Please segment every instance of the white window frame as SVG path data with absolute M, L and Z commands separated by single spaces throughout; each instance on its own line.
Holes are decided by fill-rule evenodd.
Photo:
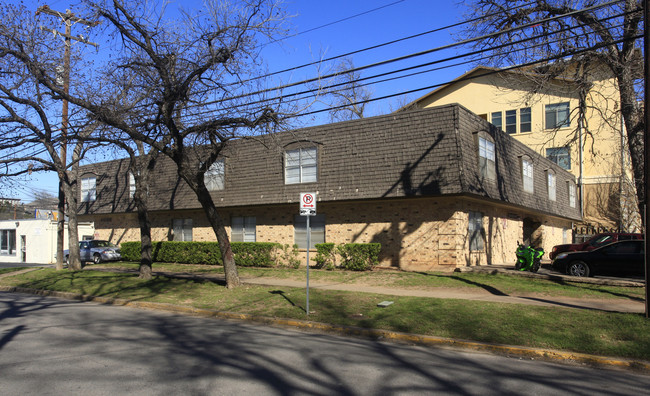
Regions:
M 552 161 L 562 168 L 566 170 L 571 170 L 571 153 L 569 147 L 553 147 L 551 148 L 546 148 L 546 158 Z
M 81 179 L 81 202 L 92 202 L 96 200 L 96 177 L 92 176 L 93 177 L 86 177 Z
M 495 143 L 489 139 L 480 136 L 478 137 L 479 155 L 479 169 L 480 175 L 482 179 L 492 180 L 496 180 L 495 150 Z
M 193 220 L 190 218 L 177 218 L 172 220 L 173 241 L 183 241 L 188 242 L 193 240 Z
M 507 110 L 505 113 L 505 132 L 509 134 L 516 134 L 517 132 L 517 110 Z
M 534 193 L 534 169 L 532 160 L 525 157 L 522 157 L 521 161 L 523 189 L 525 192 Z
M 469 211 L 468 216 L 468 225 L 469 247 L 470 251 L 483 251 L 485 243 L 484 238 L 483 216 L 483 212 Z
M 562 102 L 560 103 L 549 104 L 545 106 L 545 129 L 556 129 L 561 128 L 570 127 L 570 102 Z
M 135 175 L 131 172 L 129 172 L 129 195 L 130 199 L 133 199 L 135 195 L 136 189 Z
M 532 132 L 532 111 L 530 107 L 525 108 L 521 108 L 519 111 L 519 133 L 525 133 Z
M 576 206 L 576 184 L 571 181 L 567 181 L 568 187 L 568 194 L 569 206 L 573 208 L 577 207 Z
M 556 176 L 553 172 L 549 170 L 547 173 L 547 182 L 548 196 L 549 200 L 554 201 L 556 201 L 556 190 L 557 192 Z
M 315 249 L 315 244 L 326 243 L 326 221 L 324 213 L 310 217 L 310 227 L 311 231 L 310 238 L 310 250 Z M 307 250 L 307 243 L 306 216 L 294 215 L 294 243 L 302 250 Z
M 204 174 L 204 181 L 206 188 L 210 191 L 217 191 L 224 190 L 225 186 L 225 163 L 223 159 L 214 162 L 210 167 Z
M 256 217 L 252 216 L 233 216 L 231 219 L 231 242 L 256 242 Z
M 316 147 L 309 147 L 307 148 L 301 148 L 293 150 L 287 150 L 285 153 L 285 184 L 296 184 L 317 182 L 318 166 L 318 151 Z
M 503 122 L 502 112 L 498 111 L 500 112 L 492 112 L 491 115 L 491 123 L 496 127 L 502 130 Z

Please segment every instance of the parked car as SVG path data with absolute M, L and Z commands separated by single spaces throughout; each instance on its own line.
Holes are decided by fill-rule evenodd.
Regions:
M 552 262 L 552 268 L 557 271 L 569 274 L 575 276 L 591 276 L 595 274 L 632 275 L 644 275 L 644 240 L 627 240 L 611 243 L 589 251 L 577 252 L 564 252 L 559 254 Z
M 563 244 L 554 246 L 549 254 L 549 258 L 552 260 L 559 254 L 563 252 L 576 251 L 589 251 L 605 245 L 611 243 L 624 240 L 638 240 L 643 239 L 643 234 L 635 233 L 599 233 L 583 243 L 573 244 Z
M 122 259 L 120 249 L 109 241 L 101 240 L 87 240 L 79 242 L 80 252 L 80 259 L 81 263 L 93 261 L 96 264 L 106 261 L 118 261 Z M 69 257 L 69 250 L 64 250 L 64 256 L 67 264 Z

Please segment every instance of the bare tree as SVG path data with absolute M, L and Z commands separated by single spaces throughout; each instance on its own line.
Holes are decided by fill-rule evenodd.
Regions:
M 336 122 L 363 118 L 366 105 L 371 96 L 371 91 L 365 86 L 359 82 L 361 76 L 358 71 L 354 71 L 355 67 L 352 59 L 347 57 L 336 64 L 332 74 L 334 75 L 327 83 L 327 87 L 324 92 L 325 96 L 321 101 L 325 101 L 330 108 L 329 114 L 332 122 Z
M 250 77 L 258 70 L 257 40 L 277 34 L 284 17 L 274 0 L 254 0 L 235 4 L 210 0 L 199 14 L 185 14 L 182 19 L 174 22 L 164 18 L 164 12 L 133 2 L 112 1 L 88 3 L 106 28 L 114 33 L 121 40 L 113 55 L 113 60 L 103 72 L 104 92 L 114 87 L 134 98 L 135 107 L 88 91 L 88 95 L 67 95 L 45 79 L 41 79 L 42 84 L 90 113 L 92 118 L 126 134 L 132 139 L 158 151 L 174 161 L 179 175 L 195 193 L 215 233 L 221 250 L 227 286 L 236 288 L 240 283 L 225 225 L 218 212 L 203 177 L 217 159 L 223 147 L 230 140 L 269 130 L 280 123 L 280 113 L 261 98 L 252 101 L 248 94 L 257 89 L 257 80 Z
M 643 110 L 639 103 L 638 82 L 642 75 L 640 57 L 642 30 L 643 2 L 639 0 L 606 1 L 602 0 L 540 0 L 532 2 L 521 0 L 475 0 L 467 3 L 471 16 L 483 16 L 463 33 L 463 37 L 473 37 L 477 39 L 474 46 L 484 51 L 481 56 L 490 55 L 495 66 L 532 65 L 527 70 L 534 76 L 531 92 L 543 91 L 555 78 L 568 78 L 573 81 L 580 96 L 580 110 L 575 116 L 584 120 L 586 96 L 600 94 L 592 90 L 593 82 L 605 74 L 611 76 L 616 82 L 617 97 L 613 98 L 619 106 L 615 111 L 603 114 L 604 122 L 614 125 L 620 124 L 620 119 L 614 119 L 612 115 L 622 117 L 624 122 L 639 206 L 645 202 L 644 189 L 644 144 L 643 137 L 644 125 Z M 541 60 L 548 60 L 543 64 L 534 64 Z
M 80 140 L 73 144 L 73 151 L 70 163 L 59 155 L 62 142 L 58 121 L 51 121 L 53 110 L 61 108 L 61 97 L 48 90 L 43 90 L 42 80 L 46 80 L 50 86 L 57 86 L 57 69 L 61 61 L 48 43 L 51 42 L 38 27 L 33 17 L 33 13 L 20 6 L 8 5 L 0 5 L 0 126 L 2 133 L 0 140 L 1 163 L 4 167 L 3 177 L 13 177 L 41 171 L 53 171 L 57 173 L 66 197 L 70 212 L 68 224 L 69 228 L 69 269 L 81 269 L 77 230 L 77 173 L 79 162 L 89 148 Z M 77 136 L 88 136 L 94 129 L 74 113 L 70 119 L 70 129 L 77 129 Z M 63 254 L 58 254 L 56 268 L 63 269 Z

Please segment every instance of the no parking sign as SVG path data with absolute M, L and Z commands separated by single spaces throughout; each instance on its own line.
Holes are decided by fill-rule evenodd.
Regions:
M 316 216 L 316 193 L 300 193 L 300 216 Z

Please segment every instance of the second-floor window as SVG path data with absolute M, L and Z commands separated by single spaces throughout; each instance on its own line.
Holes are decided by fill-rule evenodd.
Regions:
M 534 176 L 533 165 L 532 160 L 523 156 L 521 161 L 522 167 L 523 190 L 527 192 L 532 193 L 534 192 L 534 179 L 533 174 Z
M 556 176 L 553 172 L 549 170 L 547 173 L 547 184 L 548 196 L 549 200 L 554 201 L 556 201 Z
M 576 186 L 572 181 L 568 181 L 570 182 L 567 182 L 568 186 L 568 192 L 569 206 L 573 208 L 577 207 L 576 206 Z
M 96 200 L 96 177 L 87 177 L 81 179 L 81 202 L 92 202 Z
M 129 196 L 132 200 L 133 199 L 135 195 L 136 187 L 135 178 L 133 173 L 129 173 Z
M 545 119 L 546 129 L 552 129 L 568 127 L 570 126 L 570 111 L 569 102 L 564 102 L 562 103 L 552 104 L 546 105 L 545 110 Z
M 486 180 L 496 180 L 495 159 L 495 144 L 490 140 L 484 137 L 479 137 L 478 141 L 479 145 L 479 167 L 480 175 L 481 179 Z
M 302 148 L 294 150 L 285 151 L 285 184 L 293 184 L 315 182 L 317 181 L 317 150 L 315 146 L 310 148 Z
M 206 188 L 210 191 L 216 191 L 224 189 L 225 181 L 225 164 L 223 160 L 218 160 L 213 163 L 208 170 L 204 173 L 204 181 Z
M 556 148 L 546 148 L 546 155 L 547 159 L 551 160 L 564 169 L 569 170 L 571 169 L 571 164 L 570 151 L 568 147 L 560 147 Z

